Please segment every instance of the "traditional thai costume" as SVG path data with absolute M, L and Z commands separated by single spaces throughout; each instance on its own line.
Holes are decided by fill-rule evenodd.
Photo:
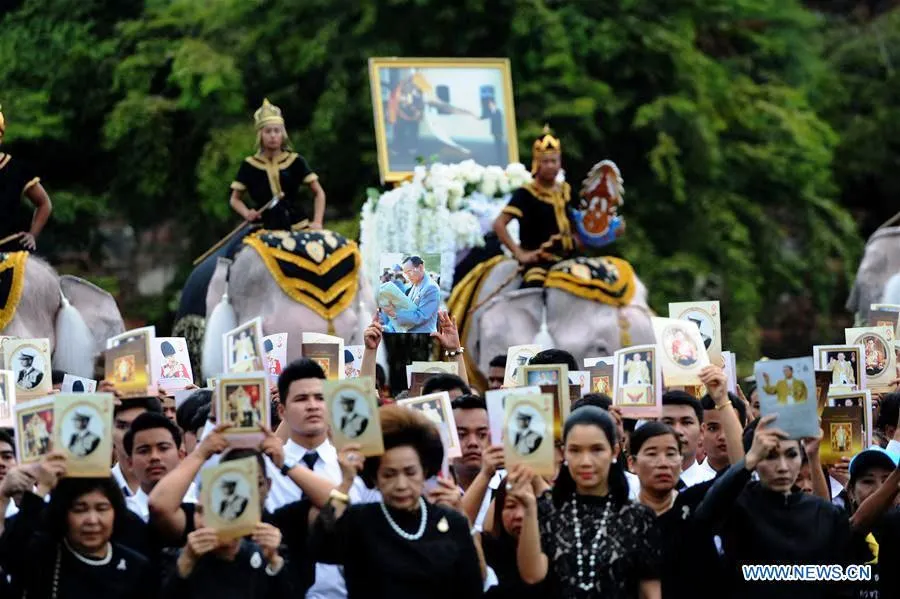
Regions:
M 511 216 L 519 221 L 520 247 L 526 251 L 533 251 L 542 248 L 553 256 L 553 260 L 528 265 L 523 276 L 523 287 L 542 287 L 549 269 L 556 263 L 573 255 L 575 250 L 575 244 L 568 212 L 572 199 L 570 185 L 565 182 L 557 182 L 550 188 L 545 187 L 534 181 L 516 190 L 502 212 Z M 551 154 L 561 153 L 561 142 L 545 128 L 544 134 L 533 143 L 532 174 L 536 174 L 542 157 Z
M 20 242 L 19 238 L 5 242 L 1 241 L 12 235 L 29 230 L 31 218 L 23 208 L 22 198 L 29 189 L 39 183 L 40 179 L 29 165 L 5 153 L 0 152 L 0 216 L 0 252 L 22 251 L 26 249 Z M 2 140 L 5 130 L 5 120 L 0 110 L 0 140 Z

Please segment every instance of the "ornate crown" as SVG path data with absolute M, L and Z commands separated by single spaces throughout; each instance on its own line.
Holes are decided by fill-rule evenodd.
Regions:
M 533 156 L 537 157 L 545 154 L 561 152 L 561 143 L 559 139 L 553 136 L 548 125 L 544 125 L 542 136 L 535 140 L 533 147 Z
M 271 124 L 279 124 L 283 126 L 285 122 L 283 118 L 281 109 L 275 105 L 271 104 L 266 97 L 261 106 L 254 114 L 254 118 L 256 129 L 260 129 Z

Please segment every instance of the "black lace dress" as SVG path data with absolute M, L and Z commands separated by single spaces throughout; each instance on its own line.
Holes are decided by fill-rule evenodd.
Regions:
M 562 599 L 632 599 L 638 596 L 641 580 L 660 580 L 662 567 L 662 546 L 660 533 L 653 512 L 647 507 L 634 503 L 614 506 L 610 497 L 574 496 L 558 508 L 553 503 L 549 490 L 538 499 L 538 510 L 542 549 L 549 561 L 550 573 Z M 579 569 L 576 528 L 580 529 L 582 568 L 583 576 L 578 578 Z M 606 511 L 606 533 L 595 540 Z M 595 563 L 592 573 L 588 564 Z M 589 591 L 580 587 L 590 584 Z M 590 560 L 593 546 L 595 558 Z

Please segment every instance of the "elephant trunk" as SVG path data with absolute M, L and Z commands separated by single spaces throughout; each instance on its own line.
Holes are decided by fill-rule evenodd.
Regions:
M 232 305 L 226 289 L 220 301 L 215 307 L 207 320 L 203 343 L 202 360 L 202 368 L 203 376 L 208 378 L 218 376 L 225 371 L 223 344 L 223 335 L 238 326 L 236 313 Z
M 94 354 L 103 348 L 94 348 L 94 337 L 77 308 L 72 305 L 60 290 L 61 305 L 56 317 L 55 329 L 56 333 L 56 346 L 52 358 L 53 367 L 66 373 L 86 378 L 94 378 Z

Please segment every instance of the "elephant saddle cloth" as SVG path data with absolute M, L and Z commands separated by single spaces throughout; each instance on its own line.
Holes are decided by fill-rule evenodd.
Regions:
M 30 254 L 26 251 L 6 253 L 0 253 L 0 331 L 4 330 L 12 320 L 14 316 L 21 297 L 24 283 L 26 263 Z
M 289 297 L 306 306 L 330 322 L 351 304 L 356 295 L 361 258 L 357 243 L 331 231 L 300 231 L 260 230 L 244 238 L 243 242 L 257 251 L 272 277 Z
M 636 290 L 636 278 L 633 268 L 627 261 L 613 257 L 577 257 L 559 262 L 550 268 L 544 283 L 544 287 L 564 290 L 580 298 L 591 300 L 618 307 L 630 304 Z

